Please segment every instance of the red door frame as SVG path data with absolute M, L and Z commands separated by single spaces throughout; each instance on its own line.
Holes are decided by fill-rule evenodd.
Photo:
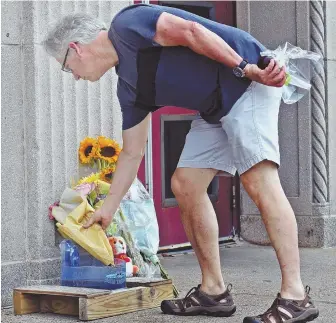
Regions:
M 172 248 L 183 245 L 188 241 L 183 228 L 181 221 L 178 207 L 163 207 L 162 186 L 161 149 L 162 140 L 160 140 L 161 134 L 161 120 L 163 116 L 172 115 L 192 115 L 196 113 L 190 110 L 177 107 L 164 107 L 152 114 L 152 132 L 153 136 L 152 145 L 153 171 L 153 197 L 160 230 L 160 247 L 168 247 Z M 219 193 L 218 200 L 213 204 L 216 212 L 220 231 L 219 237 L 227 238 L 235 233 L 235 228 L 239 228 L 239 214 L 237 215 L 237 210 L 234 201 L 239 195 L 236 194 L 239 189 L 239 181 L 237 178 L 219 177 Z M 235 25 L 234 3 L 226 1 L 203 1 L 214 4 L 216 21 L 224 23 L 228 25 Z M 141 164 L 138 174 L 139 179 L 145 184 L 145 157 Z M 156 5 L 159 1 L 150 1 Z M 141 1 L 133 1 L 136 3 L 141 3 Z

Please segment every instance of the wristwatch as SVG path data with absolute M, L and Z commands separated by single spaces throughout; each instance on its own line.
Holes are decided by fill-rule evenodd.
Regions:
M 245 77 L 245 73 L 244 69 L 248 63 L 248 61 L 247 60 L 243 60 L 239 65 L 239 66 L 234 67 L 233 70 L 233 74 L 238 78 L 243 78 Z

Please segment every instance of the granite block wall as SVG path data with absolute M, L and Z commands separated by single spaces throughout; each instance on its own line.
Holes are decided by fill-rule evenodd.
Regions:
M 58 240 L 53 222 L 48 219 L 48 206 L 58 199 L 71 178 L 80 176 L 82 171 L 78 166 L 77 153 L 79 142 L 86 136 L 96 136 L 101 134 L 121 141 L 121 115 L 116 93 L 116 74 L 111 70 L 98 83 L 90 83 L 83 81 L 75 82 L 71 74 L 61 72 L 60 66 L 55 60 L 48 57 L 41 45 L 49 25 L 63 15 L 79 11 L 88 12 L 99 17 L 108 25 L 119 10 L 128 5 L 129 1 L 1 1 L 2 15 L 1 19 L 2 75 L 2 201 L 1 208 L 2 260 L 2 306 L 10 305 L 12 301 L 12 289 L 16 286 L 49 283 L 55 283 L 59 280 L 60 266 Z

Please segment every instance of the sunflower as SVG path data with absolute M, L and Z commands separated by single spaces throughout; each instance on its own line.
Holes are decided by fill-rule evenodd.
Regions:
M 76 186 L 80 185 L 84 183 L 93 183 L 99 180 L 100 178 L 100 173 L 92 173 L 88 176 L 84 177 L 79 180 Z
M 96 154 L 97 140 L 93 138 L 89 137 L 86 137 L 85 139 L 81 141 L 79 149 L 79 158 L 81 163 L 84 164 L 90 164 L 95 156 Z
M 115 141 L 109 138 L 107 138 L 103 136 L 99 136 L 98 139 L 98 145 L 96 153 L 97 157 L 101 158 L 101 159 L 106 161 L 109 163 L 116 163 L 120 153 L 121 149 L 118 143 Z
M 114 171 L 115 173 L 116 166 L 114 165 L 111 166 L 103 169 L 102 170 L 100 173 L 100 179 L 106 182 L 110 183 L 112 182 L 112 178 Z

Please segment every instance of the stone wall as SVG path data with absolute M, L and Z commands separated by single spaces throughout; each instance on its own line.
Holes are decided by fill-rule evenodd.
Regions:
M 80 141 L 87 135 L 96 136 L 101 134 L 121 141 L 121 115 L 116 93 L 116 76 L 114 71 L 108 72 L 97 84 L 83 81 L 75 82 L 71 74 L 61 72 L 60 66 L 55 60 L 48 57 L 40 44 L 48 28 L 49 24 L 63 15 L 74 12 L 87 12 L 100 17 L 105 23 L 109 24 L 114 15 L 123 7 L 129 5 L 126 1 L 2 1 L 1 33 L 2 61 L 2 202 L 1 210 L 2 256 L 2 307 L 11 304 L 12 290 L 14 286 L 57 282 L 60 273 L 58 241 L 53 222 L 48 219 L 48 206 L 59 198 L 66 185 L 70 184 L 70 178 L 78 175 L 77 151 Z
M 317 70 L 313 79 L 310 94 L 296 104 L 290 105 L 282 104 L 280 111 L 279 130 L 281 157 L 280 177 L 286 194 L 294 210 L 297 217 L 299 231 L 299 245 L 307 247 L 325 247 L 336 246 L 336 216 L 335 207 L 336 193 L 335 186 L 336 166 L 335 162 L 336 144 L 336 133 L 333 124 L 336 120 L 335 107 L 336 98 L 334 89 L 336 84 L 336 45 L 335 40 L 336 16 L 336 2 L 320 1 L 238 1 L 237 6 L 237 17 L 238 27 L 248 31 L 252 34 L 269 48 L 273 49 L 287 41 L 294 45 L 320 53 L 323 57 L 324 65 Z M 251 242 L 263 244 L 269 243 L 259 212 L 245 192 L 242 189 L 241 221 L 243 238 Z

